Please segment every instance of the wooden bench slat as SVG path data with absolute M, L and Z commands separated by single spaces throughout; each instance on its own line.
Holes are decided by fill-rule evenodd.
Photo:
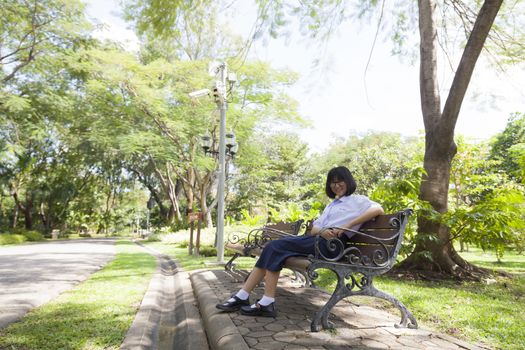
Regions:
M 357 243 L 378 244 L 382 243 L 387 244 L 395 244 L 399 238 L 399 235 L 392 235 L 392 233 L 387 234 L 389 235 L 375 235 L 372 237 L 357 234 L 350 238 L 350 240 L 346 243 L 348 244 Z
M 285 222 L 281 221 L 276 223 L 270 224 L 268 224 L 263 227 L 263 230 L 268 229 L 276 230 L 295 235 L 297 235 L 300 229 L 303 222 L 303 220 L 299 220 L 295 222 Z
M 395 228 L 392 224 L 392 220 L 396 218 L 396 214 L 387 214 L 383 215 L 380 215 L 373 219 L 365 223 L 361 226 L 360 230 L 379 229 L 383 228 L 390 229 Z

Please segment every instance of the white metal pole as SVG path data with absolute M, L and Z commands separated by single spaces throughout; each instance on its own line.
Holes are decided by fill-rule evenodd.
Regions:
M 220 67 L 220 80 L 221 86 L 219 90 L 220 100 L 220 124 L 219 147 L 219 172 L 218 189 L 217 193 L 218 197 L 217 220 L 217 259 L 220 264 L 224 261 L 224 201 L 226 154 L 225 138 L 226 126 L 226 111 L 227 107 L 226 94 L 226 84 L 227 70 L 226 63 L 222 63 Z

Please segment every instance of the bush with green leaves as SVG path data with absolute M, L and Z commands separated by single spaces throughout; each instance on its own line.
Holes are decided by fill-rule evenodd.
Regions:
M 217 250 L 215 247 L 206 245 L 200 247 L 199 252 L 201 256 L 210 257 L 216 256 L 217 254 Z
M 189 246 L 189 241 L 185 240 L 180 242 L 179 241 L 178 246 L 180 248 L 188 248 Z M 162 241 L 165 243 L 167 243 L 164 240 Z
M 251 215 L 249 211 L 245 209 L 244 209 L 240 211 L 243 217 L 241 221 L 242 224 L 251 227 L 255 227 L 263 225 L 265 222 L 265 217 L 262 215 Z
M 480 201 L 469 206 L 462 206 L 448 212 L 443 218 L 451 230 L 452 236 L 455 240 L 460 238 L 466 243 L 474 244 L 484 249 L 494 249 L 498 260 L 502 258 L 505 250 L 516 248 L 520 251 L 524 250 L 525 234 L 525 191 L 522 186 L 512 182 L 507 182 L 495 188 Z
M 162 238 L 157 234 L 153 234 L 149 236 L 148 235 L 147 240 L 149 242 L 157 242 L 162 241 Z
M 23 243 L 27 241 L 27 239 L 24 235 L 18 234 L 0 234 L 0 245 L 19 244 Z
M 31 230 L 24 230 L 17 233 L 20 234 L 27 238 L 27 241 L 40 241 L 44 240 L 44 238 L 43 234 L 37 231 Z
M 417 216 L 422 214 L 431 215 L 435 214 L 429 203 L 419 199 L 419 188 L 422 176 L 426 172 L 423 168 L 418 166 L 413 168 L 405 177 L 393 178 L 389 178 L 385 179 L 378 184 L 370 196 L 371 199 L 381 204 L 386 213 L 394 213 L 406 209 L 413 209 L 413 214 L 408 221 L 408 225 L 405 231 L 403 245 L 399 254 L 401 257 L 405 257 L 412 251 L 417 239 L 421 239 L 423 236 L 417 234 Z
M 293 202 L 282 205 L 277 208 L 269 208 L 269 215 L 271 222 L 277 222 L 281 221 L 286 222 L 294 222 L 300 220 L 304 220 L 304 222 L 317 218 L 320 214 L 323 208 L 323 203 L 315 201 L 312 204 L 308 203 L 299 203 Z

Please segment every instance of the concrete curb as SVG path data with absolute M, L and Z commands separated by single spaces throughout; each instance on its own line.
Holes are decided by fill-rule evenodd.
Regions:
M 135 243 L 157 258 L 157 269 L 151 280 L 135 319 L 120 349 L 171 349 L 208 350 L 209 348 L 192 289 L 188 274 L 181 269 L 177 268 L 176 262 L 169 257 L 151 248 L 136 242 Z
M 229 316 L 214 307 L 219 301 L 215 294 L 209 286 L 218 283 L 216 276 L 211 272 L 206 270 L 191 271 L 190 277 L 200 308 L 201 314 L 207 334 L 209 344 L 212 350 L 247 350 L 249 347 L 241 335 Z
M 159 260 L 157 262 L 157 268 L 151 279 L 138 311 L 132 324 L 128 331 L 124 340 L 120 348 L 121 350 L 142 349 L 157 349 L 158 328 L 161 311 L 161 303 L 159 299 L 162 294 L 163 287 L 162 282 L 161 264 Z M 136 243 L 143 248 L 146 247 Z

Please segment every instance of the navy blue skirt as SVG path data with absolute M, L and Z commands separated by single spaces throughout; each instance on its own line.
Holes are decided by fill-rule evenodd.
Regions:
M 282 269 L 286 259 L 293 256 L 300 256 L 305 257 L 315 254 L 315 244 L 316 236 L 308 236 L 288 237 L 271 241 L 267 243 L 255 265 L 256 267 L 266 269 L 270 271 L 279 271 Z M 326 249 L 326 240 L 322 237 L 319 246 L 325 256 L 335 256 L 336 253 L 330 252 Z

